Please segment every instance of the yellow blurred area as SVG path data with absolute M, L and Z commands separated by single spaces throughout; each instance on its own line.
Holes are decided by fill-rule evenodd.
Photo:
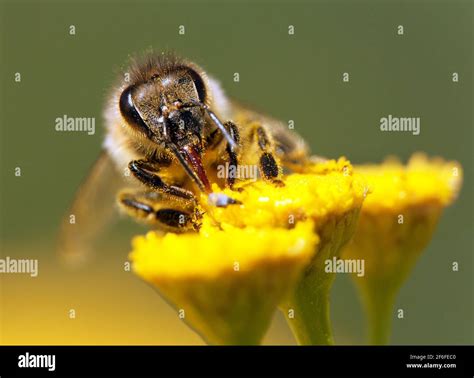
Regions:
M 0 344 L 5 345 L 181 345 L 203 345 L 201 338 L 184 324 L 175 310 L 171 307 L 149 286 L 129 271 L 124 270 L 128 249 L 122 245 L 109 251 L 98 252 L 93 260 L 81 267 L 71 268 L 61 264 L 51 246 L 16 245 L 3 245 L 3 258 L 39 258 L 37 278 L 27 274 L 11 273 L 0 274 Z M 280 314 L 276 314 L 272 326 L 264 340 L 264 344 L 295 344 L 292 336 Z M 68 314 L 71 309 L 75 310 L 75 318 L 71 319 Z

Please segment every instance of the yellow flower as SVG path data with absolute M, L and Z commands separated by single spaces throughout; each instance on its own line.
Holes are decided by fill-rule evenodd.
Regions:
M 362 259 L 365 263 L 365 273 L 363 277 L 353 276 L 367 310 L 372 344 L 383 344 L 388 342 L 394 302 L 399 289 L 414 265 L 417 259 L 430 240 L 433 232 L 443 209 L 455 200 L 462 182 L 462 167 L 456 162 L 446 162 L 441 159 L 428 159 L 425 155 L 415 154 L 405 166 L 394 160 L 389 160 L 380 165 L 364 165 L 355 167 L 355 171 L 363 175 L 369 184 L 371 192 L 364 204 L 355 236 L 344 251 L 343 257 L 349 259 Z
M 356 170 L 365 177 L 371 189 L 371 194 L 364 203 L 363 212 L 376 215 L 382 213 L 396 213 L 411 207 L 427 207 L 431 206 L 442 208 L 452 203 L 456 197 L 460 188 L 462 180 L 462 169 L 458 162 L 446 162 L 440 158 L 428 159 L 423 153 L 413 155 L 406 166 L 394 159 L 389 159 L 381 165 L 364 165 L 356 166 Z
M 209 343 L 218 344 L 250 344 L 259 343 L 267 328 L 274 312 L 280 303 L 291 303 L 295 285 L 301 286 L 302 271 L 310 266 L 314 268 L 314 253 L 324 251 L 323 255 L 327 254 L 330 242 L 336 239 L 338 245 L 347 239 L 345 230 L 351 227 L 365 195 L 366 189 L 360 177 L 353 175 L 350 163 L 344 159 L 329 161 L 309 168 L 309 173 L 287 175 L 283 188 L 261 181 L 244 184 L 241 192 L 220 189 L 214 185 L 213 190 L 238 200 L 242 204 L 219 208 L 208 205 L 206 196 L 202 196 L 200 204 L 204 211 L 203 224 L 198 234 L 161 234 L 153 232 L 135 238 L 131 257 L 135 273 L 155 286 L 183 315 L 183 319 Z M 309 321 L 295 305 L 294 321 L 299 323 Z M 324 243 L 322 251 L 316 248 L 319 242 L 318 231 L 322 232 Z M 317 291 L 310 296 L 317 296 Z
M 279 302 L 287 293 L 310 258 L 317 242 L 317 237 L 313 232 L 312 222 L 302 222 L 292 229 L 256 228 L 252 227 L 240 228 L 225 224 L 219 229 L 206 220 L 199 234 L 188 234 L 180 235 L 169 233 L 162 237 L 151 231 L 144 237 L 137 237 L 133 243 L 134 251 L 131 255 L 135 272 L 153 285 L 180 310 L 183 319 L 210 344 L 257 344 L 264 335 L 275 309 Z
M 241 193 L 228 190 L 222 192 L 242 202 L 242 206 L 230 206 L 226 208 L 216 208 L 213 213 L 220 221 L 233 224 L 239 227 L 254 226 L 259 227 L 263 225 L 278 227 L 288 227 L 300 220 L 311 218 L 317 223 L 317 227 L 325 223 L 329 217 L 339 216 L 360 207 L 365 196 L 366 188 L 365 182 L 358 176 L 353 176 L 351 164 L 344 158 L 337 160 L 331 160 L 307 168 L 307 174 L 290 174 L 285 179 L 285 186 L 282 188 L 259 181 L 253 183 L 245 187 Z

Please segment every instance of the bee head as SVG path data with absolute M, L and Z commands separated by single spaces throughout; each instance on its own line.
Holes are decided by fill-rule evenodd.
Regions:
M 205 73 L 196 66 L 184 62 L 173 56 L 168 55 L 152 56 L 146 60 L 131 67 L 132 73 L 132 84 L 124 87 L 119 100 L 119 108 L 129 130 L 133 133 L 143 136 L 153 143 L 161 145 L 174 154 L 186 171 L 203 191 L 210 192 L 211 188 L 202 164 L 203 136 L 215 129 L 219 129 L 231 147 L 236 149 L 236 144 L 223 124 L 209 107 L 210 101 L 209 87 Z
M 182 66 L 172 69 L 164 70 L 153 75 L 146 82 L 133 84 L 125 88 L 120 97 L 119 105 L 122 116 L 127 121 L 127 125 L 137 132 L 143 133 L 146 137 L 154 142 L 167 144 L 171 143 L 180 148 L 190 144 L 197 147 L 202 145 L 203 129 L 205 125 L 206 110 L 208 97 L 208 90 L 204 78 L 191 67 Z

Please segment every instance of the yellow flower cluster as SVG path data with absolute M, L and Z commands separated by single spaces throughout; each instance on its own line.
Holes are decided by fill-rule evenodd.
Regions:
M 203 215 L 202 226 L 198 233 L 180 234 L 152 232 L 135 238 L 130 256 L 136 273 L 156 287 L 165 298 L 183 313 L 184 320 L 208 342 L 215 344 L 254 344 L 260 342 L 277 307 L 282 309 L 298 341 L 303 344 L 333 344 L 329 312 L 330 291 L 335 275 L 324 271 L 325 261 L 340 257 L 365 260 L 365 274 L 361 277 L 354 277 L 368 311 L 374 343 L 387 343 L 393 302 L 398 289 L 431 236 L 442 210 L 456 198 L 462 181 L 462 170 L 459 164 L 416 154 L 404 165 L 393 159 L 379 165 L 353 166 L 344 158 L 316 163 L 306 167 L 304 173 L 295 173 L 284 177 L 284 186 L 278 186 L 261 181 L 243 183 L 239 191 L 223 190 L 214 185 L 213 192 L 234 198 L 240 203 L 222 208 L 209 204 L 207 195 L 201 197 L 199 207 Z M 355 231 L 355 237 L 348 243 Z
M 136 237 L 133 242 L 133 251 L 130 255 L 134 270 L 141 277 L 155 286 L 176 308 L 184 310 L 184 320 L 210 343 L 226 344 L 233 343 L 257 344 L 263 335 L 277 306 L 284 301 L 298 282 L 302 273 L 313 261 L 319 240 L 317 232 L 328 222 L 333 224 L 335 219 L 340 219 L 359 210 L 366 194 L 366 188 L 361 177 L 353 174 L 351 164 L 343 158 L 336 161 L 331 160 L 310 168 L 310 173 L 287 175 L 282 187 L 261 181 L 244 184 L 241 191 L 220 190 L 217 186 L 212 187 L 215 193 L 224 193 L 242 204 L 220 208 L 207 204 L 207 197 L 203 196 L 200 205 L 204 213 L 202 226 L 198 233 L 181 234 L 150 232 L 145 236 Z

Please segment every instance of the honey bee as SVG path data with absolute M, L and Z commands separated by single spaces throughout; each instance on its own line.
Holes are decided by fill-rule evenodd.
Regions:
M 280 122 L 248 109 L 227 98 L 218 82 L 197 65 L 171 54 L 151 54 L 138 59 L 133 59 L 119 85 L 111 91 L 105 112 L 106 135 L 103 146 L 103 152 L 78 192 L 69 214 L 74 214 L 77 224 L 73 228 L 67 221 L 63 233 L 70 250 L 71 244 L 75 250 L 98 229 L 97 224 L 109 217 L 113 206 L 109 200 L 114 197 L 116 202 L 125 213 L 158 229 L 175 232 L 191 232 L 199 230 L 201 213 L 197 209 L 197 197 L 205 192 L 213 206 L 235 206 L 239 203 L 231 197 L 213 194 L 211 183 L 237 190 L 242 190 L 236 177 L 230 174 L 223 178 L 216 175 L 217 167 L 237 168 L 240 164 L 257 164 L 260 177 L 274 185 L 282 185 L 283 168 L 298 170 L 306 164 L 309 157 L 308 148 L 303 139 Z M 104 188 L 112 193 L 104 194 Z

